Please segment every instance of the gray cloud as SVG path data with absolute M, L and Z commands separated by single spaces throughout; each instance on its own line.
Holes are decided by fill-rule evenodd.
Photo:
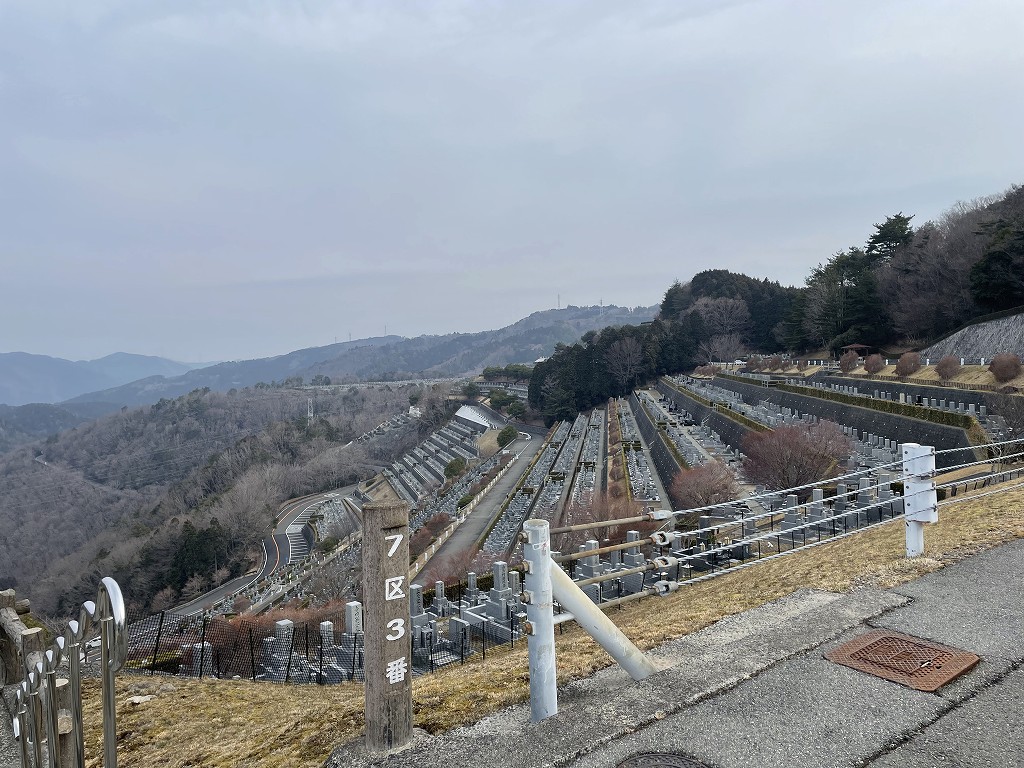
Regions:
M 925 220 L 960 199 L 992 193 L 1020 180 L 1024 9 L 1018 2 L 650 2 L 226 3 L 45 0 L 34 4 L 0 3 L 0 266 L 3 270 L 0 347 L 85 358 L 123 349 L 187 359 L 244 358 L 388 331 L 411 335 L 495 327 L 556 303 L 653 304 L 673 280 L 716 266 L 793 283 L 837 249 L 866 240 L 872 223 L 899 209 Z

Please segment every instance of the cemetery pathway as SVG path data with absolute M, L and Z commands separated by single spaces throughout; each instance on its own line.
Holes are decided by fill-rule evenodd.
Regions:
M 480 501 L 467 518 L 435 554 L 432 560 L 459 556 L 482 540 L 492 521 L 500 511 L 502 505 L 542 446 L 546 430 L 539 430 L 521 425 L 516 425 L 518 429 L 531 435 L 530 441 L 524 441 L 521 437 L 509 446 L 510 450 L 521 452 L 515 466 L 511 469 L 498 481 L 485 498 Z M 423 579 L 426 571 L 422 571 L 413 579 L 413 583 L 428 586 Z
M 618 667 L 611 667 L 559 691 L 561 712 L 538 724 L 530 724 L 529 704 L 510 707 L 471 726 L 435 737 L 420 735 L 408 749 L 386 757 L 368 758 L 356 747 L 338 748 L 327 768 L 378 766 L 420 768 L 425 765 L 485 765 L 489 768 L 538 768 L 555 765 L 576 768 L 613 768 L 645 753 L 670 753 L 695 762 L 652 762 L 643 764 L 709 766 L 720 768 L 837 768 L 841 767 L 1024 766 L 1024 642 L 1024 542 L 1018 539 L 892 589 L 863 587 L 841 594 L 808 589 L 722 621 L 648 652 L 662 670 L 637 684 Z M 829 661 L 824 654 L 875 630 L 907 635 L 981 656 L 979 664 L 933 692 L 924 692 Z M 882 659 L 897 668 L 907 651 Z M 915 674 L 929 666 L 923 662 L 912 667 Z

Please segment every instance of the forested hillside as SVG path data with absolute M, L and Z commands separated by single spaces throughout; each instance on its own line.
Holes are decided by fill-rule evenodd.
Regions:
M 532 361 L 550 354 L 557 343 L 573 343 L 586 331 L 624 323 L 639 323 L 652 319 L 657 307 L 627 308 L 612 306 L 570 308 L 537 312 L 507 327 L 491 331 L 405 338 L 394 336 L 366 339 L 300 350 L 272 358 L 224 363 L 172 378 L 152 377 L 120 387 L 79 396 L 75 401 L 101 401 L 109 403 L 112 410 L 122 406 L 152 403 L 162 397 L 174 397 L 197 388 L 206 387 L 222 391 L 263 382 L 312 380 L 315 376 L 326 376 L 336 383 L 369 380 L 395 380 L 459 375 L 478 371 L 490 365 Z
M 777 337 L 781 347 L 794 352 L 825 348 L 835 351 L 849 343 L 876 345 L 907 339 L 911 346 L 920 346 L 977 316 L 1024 305 L 1024 187 L 1018 185 L 1001 195 L 956 205 L 937 219 L 912 228 L 913 215 L 895 214 L 876 226 L 864 247 L 852 247 L 839 252 L 812 271 Z
M 728 361 L 749 353 L 836 354 L 848 343 L 877 347 L 889 344 L 916 348 L 982 314 L 1024 305 L 1024 187 L 1015 186 L 1003 194 L 954 206 L 937 220 L 912 227 L 913 216 L 899 212 L 870 227 L 866 244 L 838 251 L 812 270 L 802 287 L 789 287 L 722 270 L 701 271 L 687 283 L 674 283 L 666 292 L 654 323 L 611 327 L 587 335 L 577 344 L 559 347 L 551 358 L 536 367 L 530 381 L 529 402 L 549 423 L 628 391 L 637 382 L 711 361 Z
M 377 442 L 347 443 L 408 406 L 412 395 L 430 420 L 448 408 L 443 388 L 379 385 L 311 390 L 249 389 L 226 393 L 198 390 L 179 398 L 109 416 L 0 456 L 0 588 L 16 585 L 43 611 L 60 613 L 86 597 L 100 575 L 112 575 L 132 587 L 125 592 L 136 607 L 143 607 L 161 589 L 196 591 L 241 572 L 251 564 L 257 544 L 281 501 L 291 497 L 345 485 L 373 474 L 374 468 L 416 439 L 415 428 L 391 431 Z M 307 398 L 313 396 L 316 416 L 311 426 L 306 424 Z M 196 548 L 197 537 L 210 545 Z
M 19 445 L 39 439 L 71 428 L 89 420 L 88 418 L 61 407 L 42 403 L 35 403 L 15 407 L 0 404 L 0 454 Z

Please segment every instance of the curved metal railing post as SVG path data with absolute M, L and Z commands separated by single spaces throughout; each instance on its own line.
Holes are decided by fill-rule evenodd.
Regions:
M 127 643 L 126 610 L 121 591 L 116 581 L 109 577 L 104 577 L 97 600 L 97 615 L 101 624 L 101 668 L 103 720 L 104 762 L 105 768 L 116 768 L 117 763 L 116 742 L 116 707 L 114 681 L 115 672 L 120 669 L 127 657 Z
M 64 641 L 64 637 L 58 637 L 51 648 L 45 652 L 43 664 L 44 670 L 44 693 L 45 725 L 47 745 L 47 768 L 60 768 L 60 746 L 58 737 L 59 729 L 58 723 L 59 705 L 57 698 L 57 668 L 61 660 Z
M 82 605 L 78 620 L 71 621 L 38 662 L 25 656 L 26 677 L 16 690 L 13 732 L 23 768 L 58 768 L 68 760 L 62 760 L 59 727 L 60 704 L 59 700 L 57 672 L 63 659 L 67 658 L 70 683 L 70 710 L 71 730 L 67 741 L 73 753 L 71 763 L 76 768 L 85 768 L 84 735 L 82 725 L 81 678 L 80 656 L 82 645 L 92 629 L 99 624 L 100 643 L 104 753 L 103 768 L 116 768 L 116 710 L 114 677 L 127 659 L 128 641 L 125 604 L 120 588 L 114 579 L 105 576 L 101 583 L 96 602 L 88 601 Z M 44 740 L 46 745 L 44 762 Z

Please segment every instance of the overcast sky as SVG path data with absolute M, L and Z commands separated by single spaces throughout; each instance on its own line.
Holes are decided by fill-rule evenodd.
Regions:
M 922 223 L 955 203 L 1024 183 L 1024 2 L 910 0 L 591 2 L 562 1 L 382 2 L 130 0 L 0 0 L 0 348 L 84 360 L 123 350 L 189 361 L 243 359 L 389 332 L 409 336 L 500 327 L 538 310 L 569 304 L 655 305 L 672 281 L 715 267 L 796 284 L 837 249 L 865 242 L 875 223 L 900 210 Z

